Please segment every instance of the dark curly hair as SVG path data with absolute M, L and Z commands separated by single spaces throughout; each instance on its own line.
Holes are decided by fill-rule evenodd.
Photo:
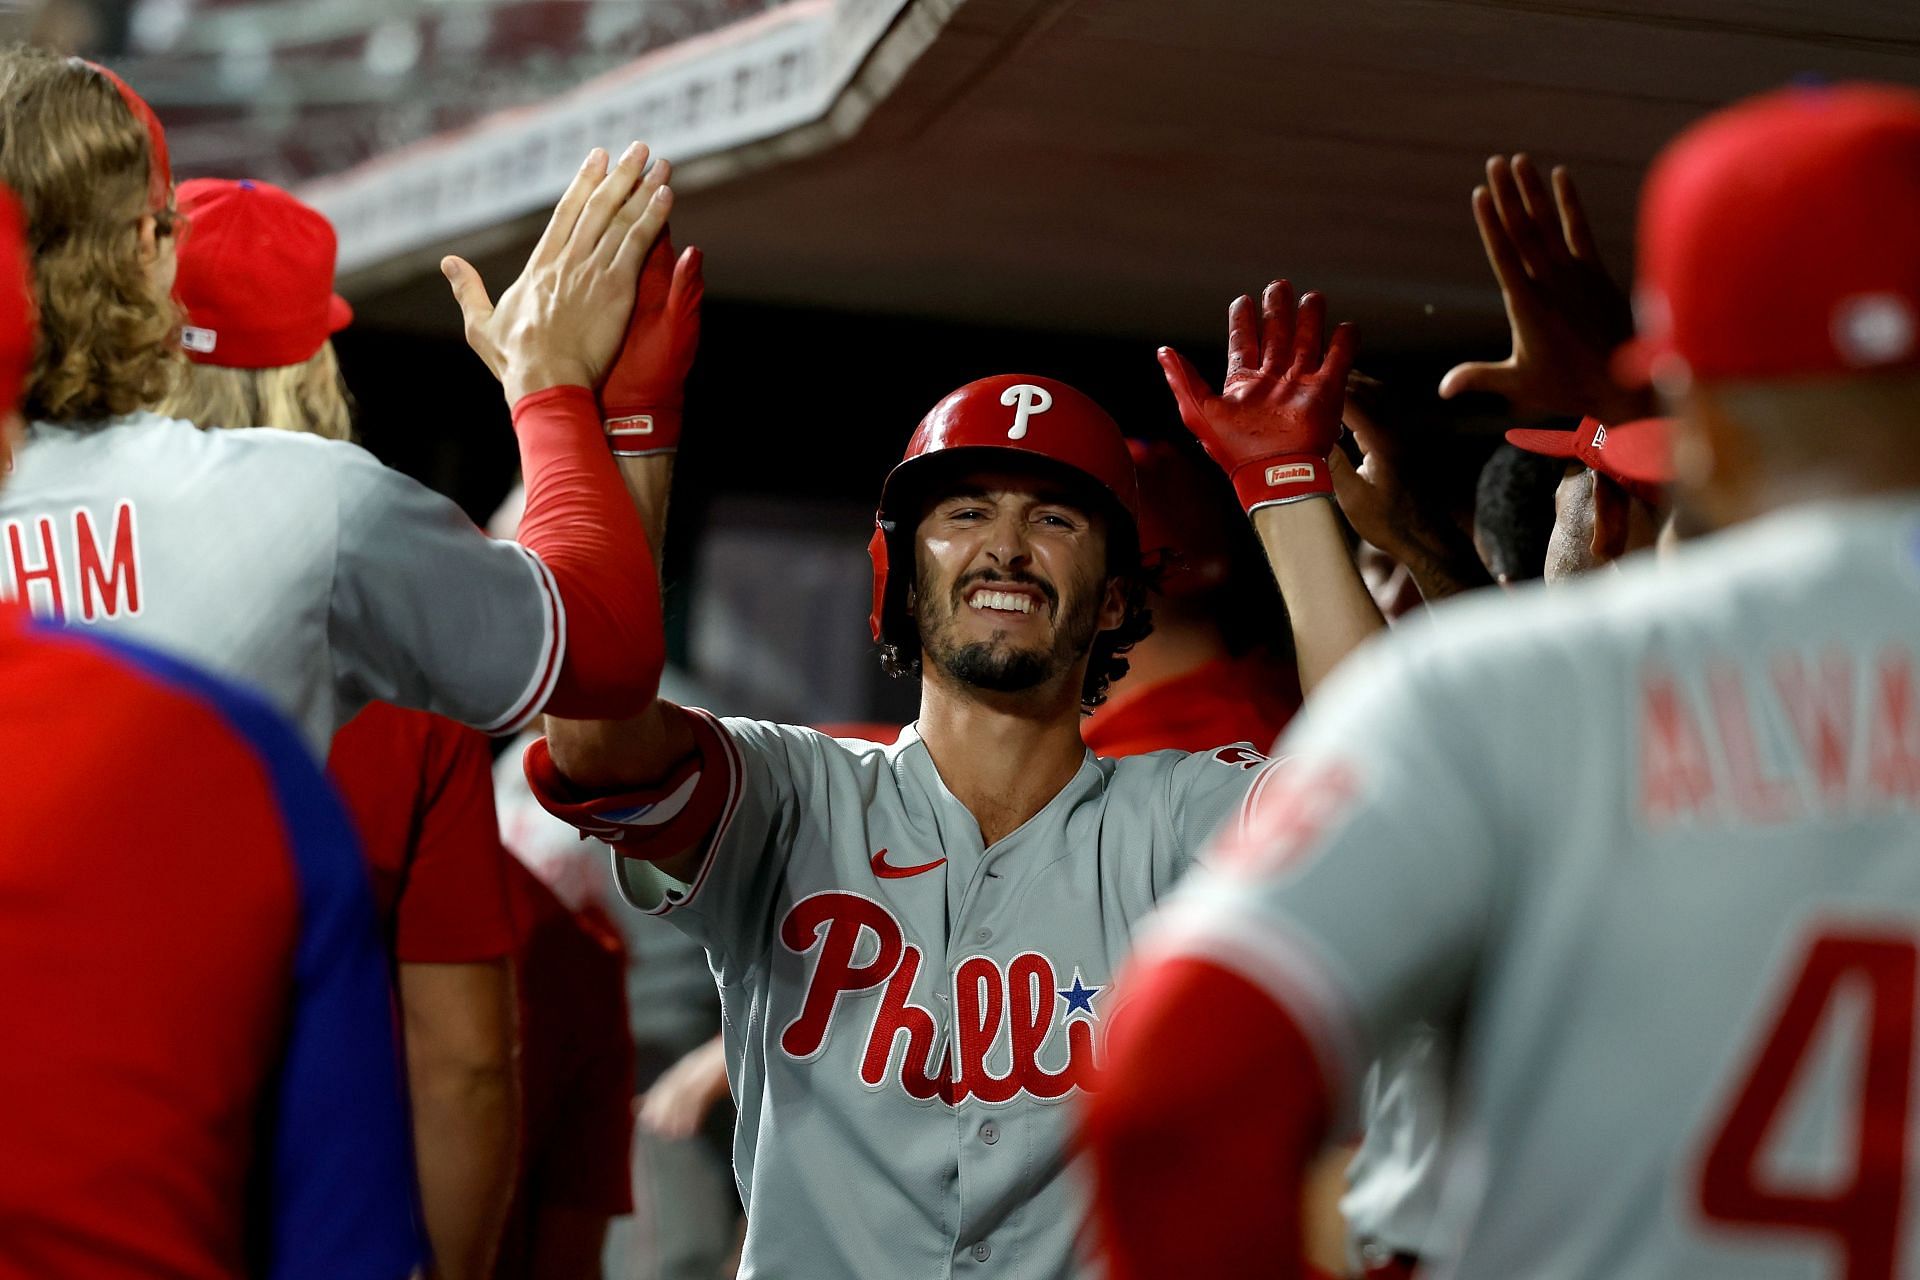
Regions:
M 1107 700 L 1110 686 L 1129 672 L 1128 652 L 1152 632 L 1152 612 L 1147 601 L 1154 584 L 1154 571 L 1143 561 L 1133 520 L 1108 498 L 1089 494 L 1084 505 L 1102 514 L 1107 531 L 1107 578 L 1121 580 L 1124 594 L 1124 616 L 1119 626 L 1096 633 L 1081 691 L 1082 714 L 1089 714 Z M 923 668 L 917 627 L 899 604 L 904 595 L 901 577 L 911 575 L 915 562 L 908 539 L 916 522 L 901 520 L 889 535 L 889 555 L 894 568 L 888 590 L 880 655 L 882 670 L 893 679 L 920 675 Z

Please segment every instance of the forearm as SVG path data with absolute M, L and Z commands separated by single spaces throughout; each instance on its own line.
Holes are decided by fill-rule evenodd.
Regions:
M 1309 694 L 1348 654 L 1385 625 L 1352 560 L 1332 501 L 1315 499 L 1259 508 L 1253 515 L 1254 524 L 1284 600 L 1290 619 L 1302 690 Z
M 1436 540 L 1381 548 L 1406 566 L 1411 573 L 1425 603 L 1430 605 L 1448 597 L 1493 584 L 1491 578 L 1470 543 L 1461 538 L 1448 545 Z
M 640 519 L 658 571 L 664 548 L 675 453 L 666 452 L 649 455 L 616 457 L 616 461 L 628 495 Z
M 657 568 L 646 530 L 606 445 L 597 404 L 583 387 L 556 387 L 517 402 L 513 414 L 528 492 L 519 540 L 538 555 L 552 575 L 566 612 L 567 643 L 559 681 L 547 707 L 554 714 L 624 716 L 640 713 L 655 697 L 665 656 Z
M 516 1180 L 519 1119 L 515 1053 L 516 1015 L 511 961 L 499 960 L 469 963 L 400 963 L 397 984 L 404 1034 L 421 1198 L 437 1274 L 444 1280 L 488 1275 Z
M 673 733 L 666 711 L 657 700 L 637 716 L 619 720 L 569 720 L 550 716 L 544 724 L 552 759 L 569 781 L 586 790 L 611 790 L 655 782 L 666 768 L 692 748 L 690 736 Z M 675 453 L 668 452 L 639 456 L 620 456 L 615 459 L 625 490 L 655 558 L 656 572 L 664 542 Z
M 489 1276 L 514 1189 L 517 1167 L 518 1106 L 511 1059 L 488 1068 L 409 1067 L 413 1122 L 421 1200 L 434 1263 L 433 1274 L 441 1280 L 464 1280 Z
M 611 792 L 658 782 L 672 765 L 696 749 L 693 737 L 682 716 L 670 715 L 667 704 L 658 701 L 637 717 L 614 721 L 585 721 L 546 717 L 543 726 L 551 761 L 568 783 L 584 792 Z

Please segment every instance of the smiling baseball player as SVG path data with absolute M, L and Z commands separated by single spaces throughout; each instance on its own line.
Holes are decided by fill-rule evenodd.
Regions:
M 1266 784 L 1265 757 L 1247 745 L 1099 760 L 1080 741 L 1081 713 L 1125 673 L 1125 648 L 1145 633 L 1135 478 L 1127 445 L 1112 418 L 1076 389 L 1045 377 L 1003 374 L 960 387 L 926 415 L 883 489 L 871 550 L 876 572 L 872 628 L 889 669 L 920 676 L 921 715 L 891 747 L 661 704 L 628 723 L 547 722 L 549 737 L 529 750 L 528 774 L 549 809 L 615 845 L 614 876 L 635 905 L 663 913 L 706 945 L 723 994 L 728 1069 L 740 1110 L 735 1160 L 750 1219 L 742 1275 L 865 1277 L 1071 1274 L 1086 1203 L 1064 1155 L 1070 1101 L 1091 1083 L 1133 924 L 1182 874 L 1203 838 Z M 1240 490 L 1269 546 L 1284 555 L 1344 553 L 1329 502 L 1293 500 L 1319 491 L 1338 420 L 1352 338 L 1340 332 L 1323 352 L 1324 304 L 1276 285 L 1259 320 L 1249 298 L 1236 302 L 1233 374 L 1225 396 L 1194 391 L 1217 453 L 1242 471 Z M 628 464 L 637 493 L 663 494 L 670 454 Z

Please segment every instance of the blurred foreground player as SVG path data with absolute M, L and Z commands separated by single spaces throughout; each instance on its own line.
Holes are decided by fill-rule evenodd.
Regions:
M 485 352 L 511 406 L 530 495 L 518 545 L 484 538 L 454 505 L 347 444 L 268 431 L 207 433 L 147 411 L 166 391 L 179 360 L 174 221 L 164 136 L 146 103 L 96 67 L 20 46 L 0 51 L 0 171 L 26 207 L 42 308 L 39 352 L 24 402 L 31 424 L 0 506 L 0 592 L 41 614 L 135 637 L 247 680 L 298 721 L 316 754 L 359 706 L 376 699 L 433 710 L 487 731 L 508 731 L 548 706 L 575 714 L 616 714 L 646 705 L 658 674 L 659 599 L 652 558 L 609 453 L 591 389 L 610 368 L 631 308 L 640 262 L 669 211 L 664 162 L 642 177 L 646 150 L 635 143 L 610 170 L 597 150 L 574 178 L 519 280 L 492 307 L 468 267 L 454 266 L 470 341 Z M 318 317 L 288 314 L 290 328 L 327 319 L 324 299 Z
M 516 1179 L 520 1112 L 516 1095 L 514 958 L 517 942 L 508 881 L 511 860 L 499 843 L 487 740 L 476 731 L 427 713 L 372 702 L 334 736 L 327 765 L 356 824 L 373 878 L 377 912 L 390 951 L 404 1040 L 421 1200 L 437 1280 L 479 1280 L 491 1273 Z M 326 218 L 282 190 L 261 182 L 197 179 L 179 186 L 179 205 L 192 230 L 181 246 L 175 294 L 185 308 L 185 364 L 160 412 L 207 429 L 275 428 L 340 440 L 352 439 L 351 409 L 329 338 L 351 319 L 347 304 L 333 293 L 336 237 Z
M 10 1049 L 0 1057 L 0 1276 L 10 1280 L 111 1280 L 115 1277 L 408 1277 L 421 1259 L 385 969 L 357 847 L 344 814 L 291 727 L 254 697 L 152 653 L 35 625 L 18 607 L 0 605 L 0 754 L 7 776 L 6 820 L 0 824 L 0 1014 Z M 8 194 L 0 206 L 0 470 L 18 432 L 16 400 L 34 348 L 19 211 Z M 107 875 L 73 857 L 77 829 L 92 846 L 131 854 Z
M 1113 1036 L 1113 1073 L 1088 1114 L 1114 1276 L 1248 1276 L 1296 1255 L 1295 1225 L 1281 1214 L 1302 1165 L 1346 1110 L 1369 1052 L 1418 1018 L 1454 1024 L 1463 1036 L 1438 1249 L 1458 1276 L 1886 1277 L 1920 1268 L 1912 1211 L 1914 1015 L 1920 988 L 1920 712 L 1915 683 L 1920 610 L 1920 95 L 1852 86 L 1784 91 L 1723 112 L 1682 136 L 1656 163 L 1641 204 L 1640 341 L 1627 352 L 1676 405 L 1675 480 L 1685 503 L 1728 531 L 1550 596 L 1463 607 L 1357 661 L 1290 735 L 1287 783 L 1143 939 L 1137 996 Z

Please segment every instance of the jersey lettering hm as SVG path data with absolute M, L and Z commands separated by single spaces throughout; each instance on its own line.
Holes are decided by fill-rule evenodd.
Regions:
M 0 520 L 0 546 L 4 546 L 4 577 L 0 577 L 0 601 L 22 602 L 37 616 L 71 622 L 138 616 L 142 610 L 140 563 L 134 505 L 124 500 L 116 504 L 110 521 L 101 521 L 86 507 L 76 507 L 69 515 L 72 555 L 65 555 L 55 517 L 41 515 Z

